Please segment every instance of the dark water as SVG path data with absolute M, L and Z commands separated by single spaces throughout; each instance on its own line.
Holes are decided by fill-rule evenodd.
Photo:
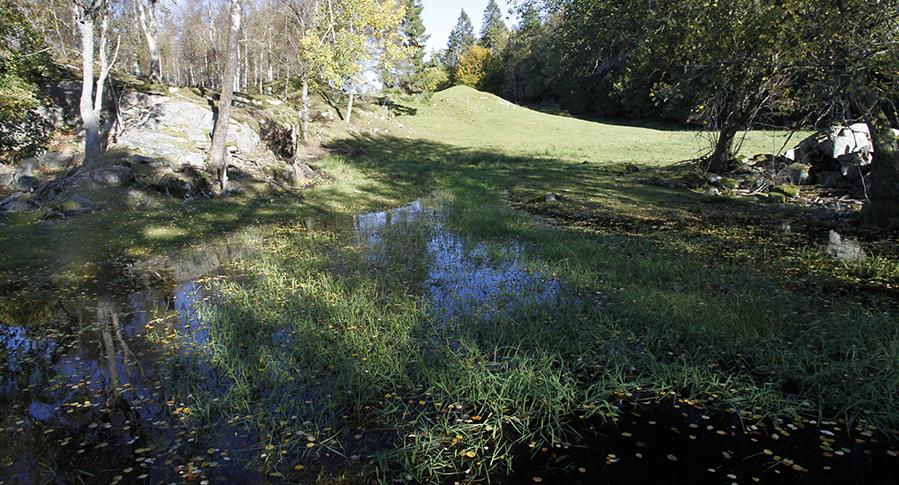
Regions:
M 16 295 L 17 305 L 41 308 L 19 321 L 0 322 L 0 406 L 4 411 L 0 424 L 0 483 L 111 483 L 237 480 L 241 482 L 264 482 L 274 479 L 244 470 L 241 465 L 257 457 L 260 439 L 238 424 L 198 419 L 179 381 L 199 382 L 215 396 L 227 392 L 231 383 L 217 372 L 208 350 L 210 335 L 203 318 L 203 304 L 216 296 L 215 275 L 228 273 L 229 263 L 252 256 L 262 238 L 252 232 L 172 258 L 104 271 L 108 278 L 73 293 L 43 289 L 30 303 L 31 293 Z M 437 320 L 448 324 L 460 317 L 497 318 L 514 307 L 527 304 L 550 305 L 559 302 L 562 288 L 558 282 L 524 270 L 518 260 L 519 247 L 511 246 L 491 255 L 483 244 L 471 244 L 438 224 L 439 213 L 420 201 L 395 210 L 358 215 L 347 236 L 363 246 L 373 266 L 387 261 L 385 232 L 401 225 L 428 224 L 426 250 L 412 255 L 412 263 L 428 267 L 422 293 L 429 299 Z M 292 335 L 286 331 L 272 334 L 272 346 L 290 345 Z M 132 290 L 120 291 L 121 286 L 133 286 Z
M 223 422 L 194 409 L 184 381 L 201 387 L 214 397 L 228 392 L 231 382 L 218 372 L 209 352 L 210 330 L 204 323 L 204 304 L 217 296 L 216 275 L 229 275 L 231 262 L 252 257 L 261 241 L 261 229 L 175 257 L 107 271 L 108 278 L 76 292 L 48 289 L 17 294 L 11 303 L 28 311 L 6 312 L 13 316 L 0 323 L 0 483 L 66 483 L 281 482 L 283 477 L 262 475 L 244 466 L 258 459 L 263 440 L 239 421 Z M 701 404 L 672 402 L 660 405 L 635 405 L 623 399 L 621 421 L 616 425 L 585 418 L 581 440 L 552 449 L 520 449 L 521 460 L 511 481 L 521 483 L 717 483 L 793 483 L 896 483 L 899 459 L 886 454 L 891 447 L 857 430 L 849 436 L 838 422 L 823 427 L 815 423 L 771 423 L 753 428 L 734 415 L 704 413 Z M 343 226 L 347 241 L 360 245 L 372 267 L 414 267 L 422 279 L 415 282 L 432 310 L 436 326 L 451 335 L 454 322 L 465 319 L 496 320 L 522 309 L 586 304 L 562 283 L 525 267 L 522 247 L 514 243 L 499 247 L 461 237 L 446 227 L 438 205 L 422 200 L 398 209 L 359 215 L 351 222 L 326 222 L 325 227 Z M 290 346 L 294 336 L 286 330 L 271 335 L 272 347 Z M 366 443 L 344 443 L 346 454 L 365 454 Z M 298 391 L 298 400 L 316 399 Z M 320 223 L 309 221 L 310 233 Z

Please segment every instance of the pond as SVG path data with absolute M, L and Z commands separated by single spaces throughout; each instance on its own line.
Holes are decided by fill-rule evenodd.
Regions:
M 208 360 L 209 333 L 203 318 L 204 304 L 216 298 L 216 279 L 228 275 L 231 264 L 254 255 L 266 229 L 245 231 L 223 242 L 201 247 L 180 257 L 139 263 L 124 273 L 109 269 L 107 278 L 87 288 L 56 292 L 52 288 L 15 296 L 15 307 L 39 308 L 22 319 L 0 322 L 0 405 L 6 411 L 0 424 L 0 480 L 11 483 L 37 483 L 49 481 L 126 482 L 137 480 L 155 482 L 212 477 L 254 481 L 265 478 L 237 464 L 251 459 L 259 438 L 233 423 L 204 421 L 202 429 L 184 415 L 199 412 L 190 408 L 190 396 L 178 394 L 179 368 L 214 394 L 226 393 L 230 384 Z M 427 267 L 421 294 L 427 299 L 445 336 L 451 333 L 453 322 L 461 318 L 495 319 L 517 307 L 582 304 L 563 295 L 561 283 L 525 269 L 519 260 L 520 248 L 513 244 L 494 254 L 485 244 L 474 244 L 440 225 L 438 211 L 424 201 L 393 210 L 363 214 L 350 221 L 307 221 L 306 226 L 340 231 L 344 240 L 362 247 L 372 265 L 391 264 L 383 233 L 390 227 L 419 221 L 429 226 L 425 251 L 416 254 L 425 260 L 411 263 Z M 290 345 L 289 331 L 274 333 L 271 345 Z
M 0 331 L 0 483 L 268 482 L 295 481 L 289 471 L 258 466 L 270 451 L 268 439 L 238 416 L 220 417 L 185 390 L 198 389 L 215 400 L 226 397 L 234 384 L 217 363 L 206 308 L 222 298 L 222 281 L 253 277 L 236 271 L 239 261 L 256 258 L 270 228 L 251 228 L 224 240 L 175 257 L 110 268 L 89 287 L 21 292 L 4 303 Z M 514 482 L 624 483 L 679 476 L 664 483 L 837 482 L 864 478 L 874 484 L 899 462 L 885 453 L 888 446 L 866 430 L 850 437 L 840 422 L 744 422 L 738 414 L 705 409 L 705 404 L 675 397 L 658 401 L 623 395 L 614 399 L 621 416 L 614 422 L 600 415 L 573 419 L 581 429 L 581 441 L 517 450 Z M 451 230 L 442 204 L 431 197 L 393 210 L 304 223 L 309 240 L 326 233 L 339 236 L 322 239 L 322 244 L 354 247 L 368 271 L 391 271 L 408 280 L 430 316 L 428 335 L 432 346 L 451 352 L 461 346 L 458 327 L 462 322 L 481 321 L 485 326 L 516 319 L 529 312 L 547 314 L 581 308 L 601 309 L 607 302 L 533 269 L 525 258 L 529 248 L 521 243 L 477 241 Z M 392 445 L 389 429 L 362 438 L 352 430 L 366 425 L 339 413 L 330 417 L 328 429 L 342 444 L 323 450 L 318 458 L 338 474 L 342 467 L 355 467 Z M 287 399 L 315 407 L 323 397 L 299 382 Z M 296 333 L 285 327 L 272 332 L 267 345 L 274 349 L 296 345 Z M 279 450 L 284 463 L 294 463 L 305 449 Z M 335 260 L 333 272 L 350 271 Z M 287 420 L 307 419 L 293 414 Z

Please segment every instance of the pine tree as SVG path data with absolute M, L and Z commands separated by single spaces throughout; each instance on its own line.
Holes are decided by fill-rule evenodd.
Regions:
M 425 60 L 425 47 L 430 36 L 426 34 L 426 29 L 422 18 L 423 6 L 421 0 L 408 0 L 406 5 L 405 14 L 400 28 L 403 38 L 403 45 L 410 53 L 407 63 L 402 68 L 403 72 L 399 75 L 399 85 L 407 91 L 414 92 L 419 91 L 422 78 L 426 69 Z
M 485 10 L 482 30 L 481 35 L 480 44 L 495 54 L 503 51 L 508 42 L 509 36 L 509 30 L 503 19 L 503 14 L 496 0 L 490 0 Z
M 450 72 L 454 72 L 459 62 L 460 56 L 476 43 L 476 39 L 473 27 L 469 16 L 463 9 L 460 14 L 459 18 L 456 25 L 450 33 L 447 49 L 444 55 L 444 63 Z

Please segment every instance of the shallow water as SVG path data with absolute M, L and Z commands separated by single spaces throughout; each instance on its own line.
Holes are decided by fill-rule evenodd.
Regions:
M 231 263 L 254 255 L 254 247 L 262 242 L 261 229 L 169 259 L 144 262 L 122 270 L 108 269 L 109 281 L 97 281 L 89 288 L 64 292 L 44 289 L 36 302 L 16 301 L 17 305 L 33 305 L 43 309 L 27 320 L 0 322 L 0 405 L 6 411 L 0 421 L 0 483 L 85 482 L 101 483 L 217 479 L 260 481 L 269 479 L 237 466 L 256 457 L 259 438 L 239 424 L 189 419 L 198 411 L 190 408 L 190 396 L 180 394 L 176 381 L 189 380 L 219 396 L 228 391 L 231 383 L 217 372 L 208 350 L 211 338 L 203 317 L 204 303 L 216 297 L 215 275 L 228 274 Z M 564 299 L 561 283 L 523 268 L 520 246 L 512 245 L 493 252 L 485 244 L 469 241 L 443 227 L 438 207 L 422 200 L 401 208 L 359 215 L 342 231 L 347 239 L 362 247 L 371 266 L 413 264 L 427 269 L 420 294 L 427 300 L 437 321 L 447 330 L 459 318 L 497 319 L 517 308 L 561 305 Z M 424 250 L 402 256 L 410 261 L 393 261 L 394 248 L 417 243 L 404 240 L 404 229 L 425 226 Z M 292 334 L 277 330 L 271 337 L 273 347 L 290 345 Z M 334 227 L 334 223 L 307 222 L 306 227 Z M 113 290 L 130 285 L 136 289 L 124 291 Z
M 100 272 L 108 276 L 87 288 L 21 293 L 10 306 L 26 310 L 4 312 L 0 327 L 0 483 L 126 483 L 217 482 L 260 483 L 284 480 L 254 470 L 266 441 L 238 419 L 225 421 L 192 408 L 192 397 L 182 389 L 199 388 L 212 397 L 226 394 L 232 383 L 217 369 L 209 347 L 213 339 L 204 319 L 205 305 L 219 296 L 218 276 L 236 278 L 231 263 L 255 256 L 265 230 L 260 228 L 178 256 Z M 521 449 L 512 482 L 577 483 L 735 483 L 769 482 L 850 483 L 890 483 L 891 470 L 899 470 L 899 459 L 888 454 L 889 444 L 879 443 L 867 429 L 854 429 L 851 436 L 841 431 L 842 423 L 761 423 L 743 422 L 737 414 L 706 412 L 701 403 L 679 401 L 639 405 L 622 398 L 620 421 L 615 425 L 592 419 L 582 421 L 582 442 L 556 444 L 554 449 Z M 513 242 L 502 245 L 469 239 L 449 230 L 441 204 L 428 198 L 393 210 L 361 214 L 348 221 L 305 221 L 310 240 L 316 240 L 316 228 L 341 234 L 338 240 L 321 238 L 329 244 L 353 244 L 362 251 L 369 271 L 397 271 L 410 279 L 432 316 L 435 345 L 455 347 L 455 326 L 461 322 L 491 322 L 513 319 L 522 312 L 545 312 L 594 302 L 558 280 L 528 268 L 524 246 Z M 374 447 L 383 446 L 376 431 L 361 439 L 347 431 L 340 453 L 325 454 L 320 460 L 333 459 L 335 468 L 357 463 Z M 285 328 L 270 335 L 272 349 L 295 346 L 297 335 Z M 293 401 L 316 404 L 317 397 L 298 383 Z M 334 416 L 334 428 L 347 425 L 341 417 Z

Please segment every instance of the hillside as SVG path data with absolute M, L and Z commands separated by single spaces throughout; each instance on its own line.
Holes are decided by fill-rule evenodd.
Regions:
M 409 122 L 415 136 L 456 146 L 494 149 L 502 152 L 554 157 L 577 162 L 586 160 L 597 163 L 634 163 L 644 165 L 661 165 L 696 158 L 709 151 L 709 134 L 677 127 L 643 127 L 630 124 L 602 123 L 548 114 L 515 105 L 499 97 L 464 86 L 457 86 L 434 94 L 428 102 L 422 104 Z M 742 151 L 746 156 L 761 153 L 775 153 L 782 149 L 787 133 L 767 132 L 756 132 L 749 135 Z

